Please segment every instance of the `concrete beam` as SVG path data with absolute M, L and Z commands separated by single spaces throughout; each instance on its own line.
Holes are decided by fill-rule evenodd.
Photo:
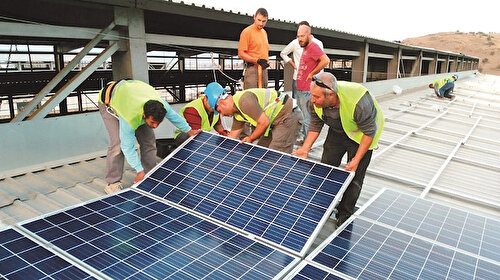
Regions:
M 395 56 L 391 54 L 387 54 L 377 53 L 369 52 L 368 56 L 371 58 L 376 58 L 389 59 L 393 59 L 394 57 Z

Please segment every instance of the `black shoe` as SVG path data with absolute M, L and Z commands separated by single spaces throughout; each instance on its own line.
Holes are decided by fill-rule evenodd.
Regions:
M 337 214 L 336 220 L 336 224 L 337 228 L 341 226 L 350 216 L 351 215 L 343 214 Z

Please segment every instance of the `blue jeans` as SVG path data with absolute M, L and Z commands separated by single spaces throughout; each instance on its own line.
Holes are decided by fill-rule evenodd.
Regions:
M 454 89 L 454 83 L 452 82 L 448 82 L 439 89 L 439 93 L 441 98 L 446 97 L 446 98 L 450 98 L 453 96 L 449 93 Z
M 297 81 L 294 79 L 293 78 L 292 85 L 292 98 L 296 99 L 297 87 Z
M 297 90 L 296 94 L 296 98 L 298 106 L 300 109 L 302 113 L 303 119 L 302 123 L 302 127 L 300 131 L 300 134 L 302 134 L 304 139 L 306 137 L 310 121 L 310 114 L 307 108 L 307 103 L 310 99 L 310 95 L 311 96 L 309 91 L 303 91 Z

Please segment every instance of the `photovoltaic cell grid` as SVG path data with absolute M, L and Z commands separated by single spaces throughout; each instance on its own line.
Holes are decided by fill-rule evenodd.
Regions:
M 494 279 L 500 279 L 500 266 L 491 262 L 481 259 L 474 255 L 465 253 L 422 239 L 417 236 L 409 234 L 383 226 L 361 219 L 355 219 L 315 256 L 312 261 L 356 279 Z
M 208 216 L 303 255 L 307 249 L 303 247 L 317 232 L 317 227 L 326 220 L 333 209 L 335 200 L 343 185 L 347 185 L 352 176 L 350 172 L 305 160 L 257 146 L 242 144 L 235 140 L 208 133 L 200 133 L 167 160 L 136 188 L 140 189 Z
M 390 191 L 386 191 L 363 210 L 359 217 L 355 216 L 349 220 L 347 226 L 335 233 L 330 237 L 308 257 L 308 262 L 319 266 L 324 270 L 359 279 L 500 279 L 500 266 L 498 262 L 457 247 L 441 242 L 440 239 L 429 239 L 418 234 L 399 227 L 400 223 L 389 225 L 384 223 L 388 217 L 393 217 L 394 209 L 400 209 L 393 204 L 397 203 L 402 207 L 408 209 L 404 213 L 422 205 L 410 204 L 412 199 L 416 201 L 420 199 Z M 485 233 L 485 229 L 480 227 L 475 230 Z M 448 213 L 456 210 L 449 209 L 448 208 Z M 370 219 L 378 217 L 378 221 Z
M 361 213 L 361 216 L 392 226 L 447 245 L 456 248 L 499 262 L 500 262 L 500 221 L 491 219 L 415 197 L 393 191 L 387 190 Z
M 27 237 L 15 230 L 10 228 L 0 232 L 0 278 L 15 279 L 22 279 L 24 280 L 31 279 L 95 279 L 90 275 L 39 245 Z
M 346 279 L 339 276 L 330 273 L 305 262 L 302 262 L 297 268 L 297 272 L 292 275 L 289 276 L 285 279 L 290 280 L 341 280 Z
M 272 279 L 297 259 L 224 228 L 163 203 L 140 194 L 132 189 L 124 192 L 30 222 L 22 226 L 81 261 L 113 279 L 181 279 L 185 280 L 196 279 Z

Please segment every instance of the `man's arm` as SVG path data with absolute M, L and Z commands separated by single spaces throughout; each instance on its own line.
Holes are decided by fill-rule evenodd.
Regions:
M 288 55 L 294 51 L 294 41 L 291 41 L 280 53 L 280 55 L 283 60 L 285 63 L 289 63 L 295 70 L 296 68 L 296 66 L 293 60 Z
M 366 135 L 363 135 L 355 156 L 345 165 L 344 169 L 348 171 L 356 171 L 357 168 L 360 161 L 368 150 L 374 138 Z
M 306 79 L 307 80 L 312 80 L 312 76 L 313 76 L 318 73 L 329 64 L 330 61 L 327 55 L 326 54 L 322 54 L 324 55 L 320 56 L 319 61 L 315 68 L 309 73 Z
M 291 154 L 302 158 L 307 158 L 310 150 L 313 144 L 319 136 L 320 132 L 311 131 L 309 130 L 302 146 L 298 149 L 292 152 Z
M 182 131 L 184 132 L 188 132 L 192 129 L 191 128 L 185 119 L 176 112 L 169 104 L 169 103 L 164 100 L 161 100 L 164 102 L 166 109 L 167 112 L 165 117 L 173 124 Z
M 121 117 L 119 117 L 119 127 L 120 147 L 127 161 L 132 168 L 136 170 L 137 174 L 134 183 L 140 181 L 144 176 L 144 169 L 142 165 L 138 155 L 135 149 L 135 130 Z
M 241 140 L 242 144 L 246 142 L 251 143 L 262 136 L 265 132 L 270 122 L 269 118 L 266 116 L 264 112 L 263 111 L 257 121 L 257 125 L 251 135 L 246 137 Z

